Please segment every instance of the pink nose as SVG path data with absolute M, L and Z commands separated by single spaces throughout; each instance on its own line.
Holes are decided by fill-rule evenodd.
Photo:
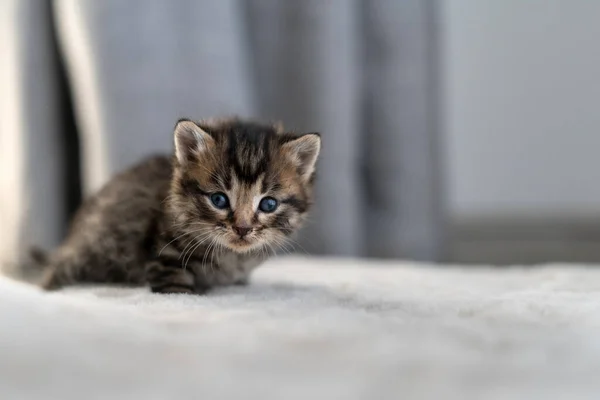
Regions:
M 252 228 L 253 227 L 241 225 L 243 226 L 233 226 L 233 230 L 241 237 L 243 237 L 249 233 L 252 229 Z

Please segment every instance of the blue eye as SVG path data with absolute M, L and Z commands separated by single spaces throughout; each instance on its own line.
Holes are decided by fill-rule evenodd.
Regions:
M 219 209 L 224 209 L 228 207 L 229 205 L 229 201 L 227 197 L 224 193 L 218 192 L 210 195 L 210 199 L 214 206 Z
M 266 197 L 261 200 L 259 204 L 259 208 L 262 212 L 269 213 L 275 211 L 278 206 L 278 204 L 277 200 L 271 197 Z

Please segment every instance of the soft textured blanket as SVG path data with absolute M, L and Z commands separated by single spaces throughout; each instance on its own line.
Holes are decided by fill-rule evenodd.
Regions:
M 216 290 L 207 296 L 155 295 L 143 289 L 105 288 L 78 288 L 52 294 L 0 277 L 0 399 L 15 399 L 294 399 L 559 399 L 600 398 L 600 268 L 559 265 L 529 269 L 509 269 L 441 267 L 403 263 L 379 263 L 349 260 L 305 259 L 275 259 L 257 271 L 250 286 Z

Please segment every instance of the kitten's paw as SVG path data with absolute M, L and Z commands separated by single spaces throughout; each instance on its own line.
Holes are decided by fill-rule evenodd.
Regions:
M 146 268 L 146 278 L 150 286 L 152 292 L 157 293 L 190 293 L 188 294 L 198 293 L 195 282 L 195 275 L 189 270 L 185 270 L 179 267 L 164 266 L 164 264 L 155 261 L 148 264 Z

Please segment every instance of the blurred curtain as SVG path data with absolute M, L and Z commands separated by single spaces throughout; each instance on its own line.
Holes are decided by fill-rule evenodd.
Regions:
M 50 247 L 59 243 L 79 183 L 85 196 L 97 189 L 115 173 L 150 153 L 171 151 L 171 130 L 176 119 L 185 116 L 196 118 L 231 114 L 284 121 L 289 128 L 322 132 L 323 142 L 316 210 L 299 240 L 299 248 L 312 253 L 354 256 L 398 257 L 428 260 L 439 259 L 443 246 L 443 211 L 438 140 L 436 10 L 435 0 L 128 0 L 6 0 L 1 3 L 0 49 L 2 53 L 0 120 L 1 126 L 2 216 L 5 228 L 2 255 L 17 255 L 32 242 Z

